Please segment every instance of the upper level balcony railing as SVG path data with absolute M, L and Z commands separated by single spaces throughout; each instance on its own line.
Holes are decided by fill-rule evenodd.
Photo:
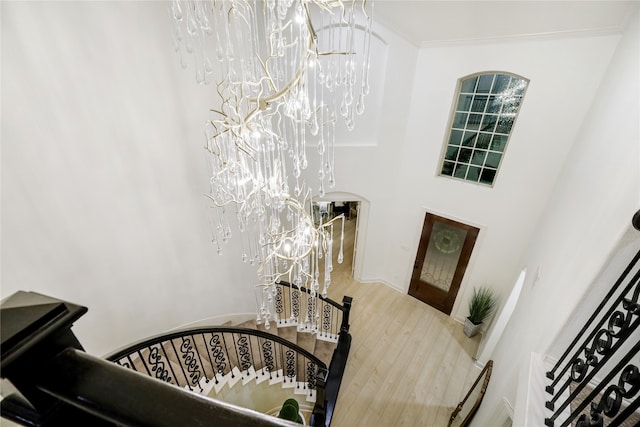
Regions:
M 546 406 L 552 413 L 545 421 L 545 426 L 575 426 L 579 427 L 600 426 L 640 425 L 640 417 L 636 412 L 640 406 L 640 357 L 640 331 L 638 327 L 640 323 L 640 250 L 632 259 L 601 302 L 554 366 L 547 374 L 550 383 L 546 388 L 549 397 Z

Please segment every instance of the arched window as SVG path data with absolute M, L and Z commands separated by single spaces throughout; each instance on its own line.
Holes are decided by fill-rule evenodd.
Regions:
M 451 124 L 441 164 L 441 175 L 487 185 L 493 185 L 499 167 L 528 84 L 528 80 L 512 74 L 500 73 L 474 74 L 460 80 L 455 100 L 456 106 L 451 118 Z

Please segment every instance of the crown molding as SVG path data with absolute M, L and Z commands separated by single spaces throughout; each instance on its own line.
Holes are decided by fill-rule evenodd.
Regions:
M 574 30 L 512 35 L 485 37 L 465 38 L 444 40 L 424 41 L 417 44 L 420 48 L 446 47 L 467 45 L 480 44 L 487 44 L 506 43 L 557 39 L 587 37 L 598 37 L 616 35 L 621 35 L 623 31 L 620 27 L 615 26 L 592 29 Z

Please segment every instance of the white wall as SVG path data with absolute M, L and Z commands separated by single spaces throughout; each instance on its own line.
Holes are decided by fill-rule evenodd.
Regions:
M 409 113 L 410 105 L 407 101 L 412 97 L 412 89 L 418 48 L 381 25 L 374 25 L 373 31 L 383 42 L 372 44 L 372 48 L 377 47 L 381 51 L 372 51 L 371 68 L 383 67 L 385 71 L 379 71 L 374 74 L 385 80 L 379 85 L 372 85 L 371 91 L 383 91 L 380 102 L 376 104 L 376 97 L 366 97 L 365 113 L 373 117 L 383 117 L 378 123 L 367 123 L 364 117 L 356 117 L 355 127 L 370 127 L 375 132 L 358 132 L 354 137 L 359 139 L 366 135 L 372 139 L 366 143 L 359 141 L 352 143 L 352 135 L 339 127 L 336 133 L 335 162 L 335 188 L 327 191 L 352 193 L 370 202 L 366 226 L 358 232 L 366 236 L 366 246 L 357 248 L 363 256 L 362 268 L 363 272 L 362 281 L 381 281 L 393 285 L 393 280 L 388 274 L 385 266 L 393 230 L 389 225 L 394 221 L 394 216 L 398 207 L 391 203 L 398 176 L 398 172 L 406 141 L 406 118 Z M 308 182 L 312 182 L 318 168 L 314 157 L 309 157 Z M 378 113 L 370 113 L 374 109 Z
M 526 364 L 531 352 L 546 353 L 558 332 L 607 261 L 612 251 L 629 225 L 632 215 L 640 206 L 640 160 L 639 102 L 640 86 L 638 78 L 640 74 L 640 19 L 637 12 L 619 44 L 602 83 L 598 89 L 596 100 L 591 106 L 559 177 L 553 192 L 521 262 L 534 272 L 540 265 L 541 276 L 532 288 L 532 276 L 525 284 L 516 310 L 494 353 L 494 370 L 485 399 L 473 424 L 483 427 L 503 397 L 514 403 L 519 372 Z
M 219 257 L 212 246 L 204 199 L 208 181 L 202 128 L 214 99 L 213 88 L 196 86 L 193 69 L 183 70 L 171 47 L 170 29 L 165 2 L 2 2 L 2 250 L 1 293 L 3 298 L 20 289 L 36 291 L 90 307 L 89 313 L 73 327 L 88 351 L 98 355 L 180 324 L 224 313 L 254 311 L 252 288 L 256 272 L 239 262 L 239 251 Z
M 611 35 L 577 38 L 539 39 L 524 41 L 506 41 L 499 43 L 421 48 L 419 53 L 407 120 L 407 130 L 399 164 L 391 166 L 397 174 L 396 182 L 377 189 L 391 207 L 382 221 L 393 226 L 379 233 L 388 233 L 383 257 L 371 263 L 383 266 L 380 275 L 404 293 L 408 288 L 425 212 L 429 211 L 479 227 L 480 233 L 452 315 L 462 320 L 467 314 L 467 301 L 473 286 L 490 285 L 505 298 L 523 266 L 521 261 L 534 227 L 543 211 L 548 198 L 613 52 L 620 36 Z M 458 78 L 480 71 L 503 71 L 515 73 L 531 80 L 499 173 L 493 188 L 436 176 Z

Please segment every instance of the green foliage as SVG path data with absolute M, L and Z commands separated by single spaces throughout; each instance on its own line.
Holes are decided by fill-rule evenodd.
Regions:
M 286 400 L 285 401 L 283 405 L 283 406 L 287 405 L 291 405 L 295 407 L 297 413 L 298 410 L 299 412 L 299 404 L 297 400 L 292 398 L 290 398 Z
M 477 325 L 483 322 L 493 311 L 497 303 L 497 298 L 491 289 L 481 287 L 479 290 L 475 288 L 474 289 L 472 297 L 469 303 L 469 309 L 470 313 L 469 318 L 471 322 Z
M 296 422 L 302 424 L 302 420 L 299 414 L 299 405 L 296 399 L 290 398 L 285 401 L 277 417 L 283 419 L 290 421 Z

